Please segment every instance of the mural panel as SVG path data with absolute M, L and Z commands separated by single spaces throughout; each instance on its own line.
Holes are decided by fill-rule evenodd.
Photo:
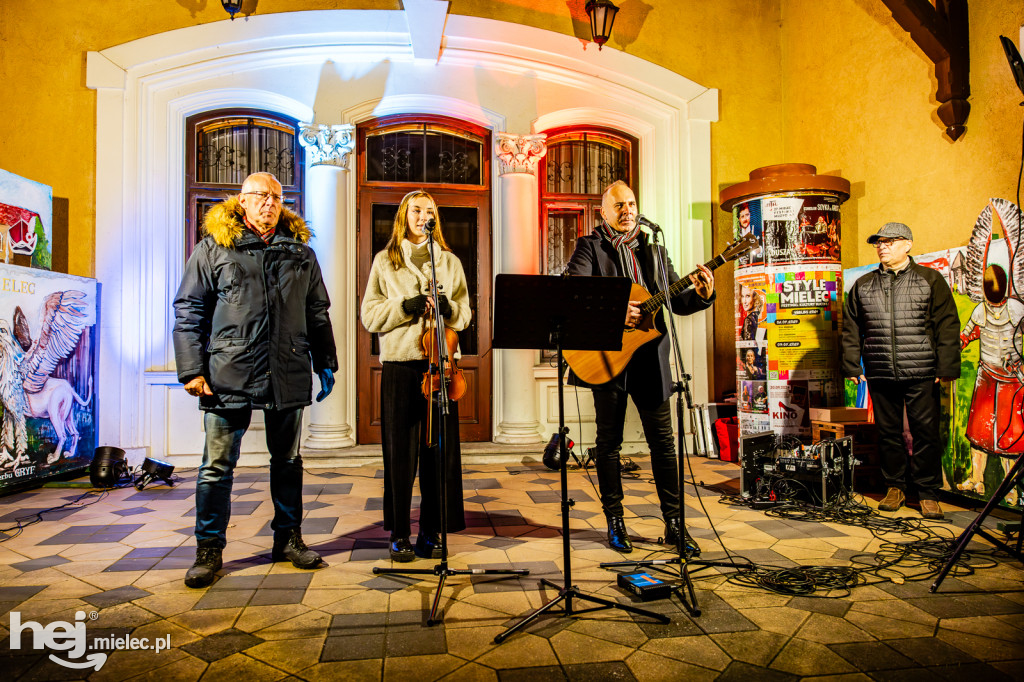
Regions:
M 0 264 L 0 411 L 3 415 L 0 430 L 0 493 L 5 488 L 88 466 L 96 446 L 96 402 L 94 398 L 98 303 L 97 282 L 93 280 L 28 268 Z

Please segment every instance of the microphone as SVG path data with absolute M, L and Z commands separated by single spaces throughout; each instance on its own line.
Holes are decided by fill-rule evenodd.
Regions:
M 661 232 L 662 228 L 657 224 L 647 218 L 641 214 L 637 216 L 637 223 L 640 225 L 645 226 L 649 228 L 655 232 Z
M 559 470 L 566 460 L 561 458 L 560 443 L 561 433 L 557 432 L 552 435 L 548 443 L 545 447 L 543 453 L 542 460 L 545 466 L 552 470 Z M 566 453 L 568 456 L 568 451 L 574 446 L 574 442 L 570 439 L 566 438 Z
M 425 226 L 425 232 L 429 234 L 435 229 L 436 225 L 436 218 L 430 218 L 427 222 Z

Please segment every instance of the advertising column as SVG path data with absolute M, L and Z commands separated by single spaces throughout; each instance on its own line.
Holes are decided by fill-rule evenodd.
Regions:
M 753 233 L 762 247 L 738 260 L 736 274 L 735 309 L 737 396 L 741 435 L 766 431 L 811 439 L 809 408 L 842 404 L 838 359 L 841 316 L 841 203 L 849 197 L 849 182 L 840 177 L 817 175 L 814 166 L 799 163 L 760 168 L 750 173 L 750 180 L 724 189 L 720 198 L 722 208 L 733 212 L 734 235 L 739 239 Z

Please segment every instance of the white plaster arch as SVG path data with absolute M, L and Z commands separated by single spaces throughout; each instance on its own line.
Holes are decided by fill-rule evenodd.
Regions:
M 443 95 L 416 93 L 399 95 L 390 95 L 385 98 L 378 98 L 360 103 L 341 112 L 342 123 L 357 124 L 372 118 L 409 113 L 441 115 L 471 122 L 492 130 L 498 130 L 504 125 L 505 117 L 500 113 L 462 99 Z
M 190 113 L 229 105 L 271 109 L 302 120 L 323 123 L 353 122 L 363 111 L 360 103 L 375 102 L 369 115 L 414 111 L 462 117 L 493 129 L 522 134 L 539 123 L 547 126 L 588 112 L 648 141 L 651 157 L 642 151 L 644 178 L 657 177 L 657 190 L 644 181 L 644 203 L 688 219 L 695 205 L 710 204 L 710 122 L 717 119 L 717 92 L 625 52 L 582 50 L 577 38 L 530 27 L 465 16 L 448 15 L 438 61 L 416 59 L 406 12 L 371 10 L 324 10 L 252 16 L 241 22 L 215 22 L 154 35 L 88 55 L 86 83 L 97 92 L 96 222 L 97 274 L 104 291 L 100 359 L 100 441 L 128 447 L 150 446 L 154 455 L 163 454 L 168 427 L 179 408 L 177 393 L 164 391 L 174 383 L 168 308 L 182 268 L 183 121 Z M 341 102 L 319 102 L 320 69 L 329 62 L 336 66 L 337 85 L 330 94 Z M 702 218 L 700 231 L 679 248 L 686 254 L 703 252 L 710 236 L 710 221 Z

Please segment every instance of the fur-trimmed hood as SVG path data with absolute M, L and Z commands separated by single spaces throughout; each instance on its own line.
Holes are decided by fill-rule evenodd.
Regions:
M 223 247 L 231 248 L 246 229 L 244 218 L 245 212 L 236 195 L 216 205 L 207 212 L 203 225 L 203 232 L 211 236 L 216 243 Z M 303 218 L 283 205 L 277 227 L 286 229 L 300 242 L 307 244 L 311 237 L 311 232 Z

